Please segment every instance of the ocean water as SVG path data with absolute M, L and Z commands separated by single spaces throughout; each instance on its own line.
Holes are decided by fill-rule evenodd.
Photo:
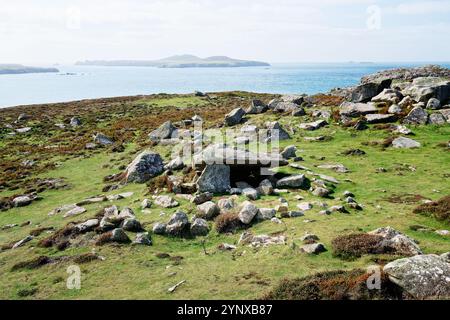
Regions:
M 381 64 L 359 63 L 322 63 L 320 64 L 274 64 L 270 67 L 222 68 L 201 68 L 165 69 L 146 67 L 108 67 L 86 66 L 57 66 L 61 73 L 9 75 L 0 75 L 0 107 L 70 101 L 84 99 L 159 93 L 190 93 L 196 90 L 208 92 L 239 90 L 266 93 L 301 93 L 312 94 L 320 92 L 327 92 L 333 88 L 351 86 L 357 84 L 362 76 L 382 70 L 398 67 L 420 66 L 425 63 L 387 63 Z M 450 67 L 450 63 L 437 63 L 444 66 Z

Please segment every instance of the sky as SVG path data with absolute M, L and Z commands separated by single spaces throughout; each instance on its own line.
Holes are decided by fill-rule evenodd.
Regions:
M 0 0 L 0 63 L 19 63 L 36 65 L 55 64 L 71 64 L 80 60 L 112 60 L 117 59 L 148 60 L 157 59 L 177 54 L 192 54 L 200 56 L 225 55 L 235 58 L 258 60 L 270 62 L 345 62 L 350 61 L 395 62 L 450 61 L 450 0 L 334 0 L 168 0 L 32 0 Z

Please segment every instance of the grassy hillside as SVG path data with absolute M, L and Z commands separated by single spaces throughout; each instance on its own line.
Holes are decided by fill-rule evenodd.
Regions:
M 414 231 L 412 226 L 419 225 L 434 229 L 449 229 L 449 223 L 413 213 L 413 209 L 424 199 L 436 200 L 450 193 L 450 155 L 446 143 L 450 136 L 450 125 L 414 127 L 415 139 L 423 144 L 421 148 L 403 150 L 383 147 L 382 142 L 392 134 L 378 125 L 362 132 L 343 128 L 331 122 L 329 126 L 313 132 L 297 129 L 291 140 L 283 141 L 281 147 L 294 144 L 305 161 L 300 163 L 316 172 L 332 176 L 341 181 L 334 191 L 334 199 L 321 199 L 306 191 L 294 191 L 284 195 L 293 211 L 299 201 L 294 197 L 301 195 L 307 201 L 321 201 L 330 205 L 342 203 L 338 199 L 345 190 L 350 190 L 364 207 L 362 211 L 350 210 L 349 214 L 318 215 L 321 208 L 315 206 L 302 217 L 283 219 L 283 225 L 267 221 L 252 225 L 251 230 L 256 234 L 286 234 L 288 245 L 277 245 L 256 249 L 241 245 L 231 252 L 218 250 L 218 244 L 225 243 L 236 244 L 241 234 L 218 234 L 211 223 L 211 231 L 207 236 L 190 239 L 169 238 L 152 234 L 153 247 L 111 244 L 101 246 L 81 245 L 61 251 L 36 246 L 38 241 L 50 235 L 46 230 L 21 248 L 0 251 L 0 299 L 252 299 L 261 297 L 284 278 L 294 278 L 313 274 L 320 271 L 362 269 L 377 262 L 393 260 L 392 256 L 365 256 L 352 261 L 342 260 L 332 256 L 331 241 L 339 235 L 391 226 L 417 240 L 424 253 L 442 253 L 450 251 L 450 238 L 432 232 Z M 96 100 L 43 106 L 0 109 L 0 141 L 1 149 L 0 198 L 21 194 L 32 188 L 34 178 L 62 178 L 71 188 L 38 192 L 41 199 L 28 206 L 0 212 L 0 227 L 9 224 L 20 225 L 0 232 L 0 244 L 7 244 L 24 238 L 33 230 L 44 227 L 61 228 L 71 221 L 83 221 L 94 216 L 103 207 L 114 204 L 121 208 L 127 206 L 133 209 L 138 219 L 150 233 L 153 222 L 168 220 L 171 214 L 180 209 L 192 216 L 196 207 L 184 199 L 176 198 L 181 204 L 179 208 L 167 209 L 156 206 L 142 211 L 139 203 L 145 198 L 151 198 L 146 184 L 131 184 L 110 192 L 103 192 L 105 176 L 118 173 L 144 148 L 153 148 L 169 161 L 171 146 L 152 147 L 146 135 L 166 120 L 178 121 L 198 114 L 205 119 L 208 128 L 223 120 L 223 115 L 237 105 L 247 106 L 253 97 L 268 101 L 274 96 L 236 92 L 214 94 L 209 97 L 196 97 L 189 95 L 160 95 Z M 67 267 L 75 263 L 70 258 L 38 268 L 11 271 L 14 265 L 40 256 L 57 257 L 72 257 L 94 251 L 106 259 L 79 264 L 82 272 L 81 290 L 66 289 Z M 72 218 L 64 218 L 60 215 L 48 216 L 49 211 L 62 205 L 74 203 L 94 195 L 110 195 L 129 191 L 135 193 L 130 198 L 84 206 L 88 212 Z M 299 253 L 300 238 L 306 231 L 318 235 L 328 251 L 316 256 Z M 248 116 L 251 123 L 261 124 L 270 119 L 278 119 L 282 125 L 291 126 L 308 121 L 308 116 L 297 118 L 268 113 Z M 87 151 L 84 144 L 92 141 L 92 134 L 99 131 L 115 138 L 115 146 Z M 21 112 L 31 116 L 26 125 L 32 128 L 28 133 L 10 135 L 11 130 L 5 126 L 14 122 Z M 351 170 L 348 174 L 314 167 L 326 163 L 341 163 Z M 258 207 L 275 207 L 280 196 L 266 196 L 257 201 Z M 76 114 L 84 123 L 80 128 L 71 128 L 67 122 Z M 342 155 L 345 150 L 358 148 L 364 150 L 365 156 Z M 303 138 L 318 135 L 330 137 L 321 142 L 308 142 Z M 28 158 L 37 161 L 33 167 L 24 169 L 20 163 Z M 187 281 L 170 294 L 166 289 L 183 280 Z M 284 167 L 285 172 L 302 172 L 297 169 Z M 67 129 L 59 129 L 54 123 L 64 123 Z M 387 172 L 377 172 L 382 166 Z M 305 224 L 304 219 L 316 220 Z M 29 220 L 32 224 L 19 226 Z M 171 255 L 165 259 L 161 253 Z M 13 128 L 23 126 L 18 122 Z

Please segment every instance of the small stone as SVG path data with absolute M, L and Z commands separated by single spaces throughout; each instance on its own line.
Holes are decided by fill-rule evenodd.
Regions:
M 129 243 L 130 241 L 129 237 L 127 235 L 122 228 L 117 228 L 113 230 L 112 229 L 111 237 L 110 241 L 120 243 Z
M 142 210 L 146 209 L 151 208 L 152 204 L 152 202 L 148 199 L 144 199 L 141 204 L 141 208 Z
M 152 228 L 153 233 L 157 234 L 162 235 L 166 233 L 166 224 L 162 223 L 156 223 L 155 225 L 154 223 L 153 230 Z
M 301 251 L 306 253 L 309 254 L 318 254 L 327 251 L 324 245 L 320 243 L 311 243 L 313 244 L 309 244 L 303 245 L 300 249 Z
M 246 199 L 253 200 L 258 200 L 259 198 L 259 194 L 257 190 L 253 188 L 246 188 L 242 190 L 242 194 L 248 198 Z
M 248 201 L 246 201 L 241 205 L 241 209 L 238 216 L 240 221 L 245 224 L 249 224 L 257 214 L 259 210 L 258 209 L 255 205 Z
M 209 220 L 214 219 L 218 214 L 219 216 L 220 211 L 219 207 L 213 202 L 212 201 L 208 201 L 198 206 L 197 207 L 197 208 L 199 212 L 199 217 Z
M 191 228 L 190 228 L 192 236 L 206 236 L 209 232 L 209 227 L 207 221 L 203 219 L 197 218 L 196 218 L 191 225 Z

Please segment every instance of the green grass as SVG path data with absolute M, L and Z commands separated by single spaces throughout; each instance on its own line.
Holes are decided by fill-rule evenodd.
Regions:
M 392 226 L 417 240 L 425 253 L 442 253 L 450 250 L 450 240 L 437 234 L 409 230 L 410 225 L 420 224 L 435 229 L 449 229 L 449 224 L 411 213 L 416 204 L 397 204 L 386 200 L 390 195 L 415 194 L 434 200 L 450 193 L 450 158 L 448 150 L 436 145 L 449 139 L 450 126 L 436 127 L 432 126 L 413 128 L 415 139 L 422 143 L 422 147 L 414 150 L 383 149 L 379 146 L 366 146 L 366 142 L 381 141 L 390 135 L 385 131 L 372 129 L 358 133 L 332 125 L 314 132 L 298 131 L 291 140 L 282 142 L 281 147 L 295 144 L 305 161 L 301 163 L 316 172 L 333 176 L 342 182 L 335 189 L 335 199 L 320 199 L 305 191 L 293 192 L 283 196 L 289 201 L 290 209 L 295 210 L 298 202 L 294 197 L 299 194 L 307 201 L 323 201 L 331 205 L 342 203 L 337 198 L 346 190 L 352 191 L 357 201 L 365 206 L 363 211 L 350 210 L 350 214 L 335 213 L 329 216 L 318 215 L 320 208 L 316 206 L 303 217 L 283 220 L 286 224 L 278 225 L 268 221 L 256 224 L 251 229 L 255 234 L 284 232 L 288 239 L 288 245 L 255 249 L 239 246 L 235 253 L 218 251 L 217 247 L 221 242 L 236 243 L 240 235 L 219 235 L 214 230 L 204 239 L 208 255 L 203 253 L 202 238 L 191 240 L 176 239 L 152 235 L 154 246 L 148 247 L 127 245 L 92 247 L 72 247 L 62 252 L 36 247 L 37 242 L 46 236 L 45 232 L 25 246 L 17 249 L 0 252 L 0 298 L 7 299 L 256 299 L 285 277 L 294 278 L 328 270 L 363 268 L 373 264 L 373 256 L 364 256 L 354 261 L 344 261 L 332 256 L 331 242 L 337 235 L 371 230 L 383 226 Z M 61 228 L 70 221 L 80 221 L 91 217 L 108 203 L 86 205 L 87 213 L 67 220 L 59 216 L 48 217 L 48 212 L 59 206 L 76 202 L 90 196 L 101 194 L 103 176 L 119 172 L 118 167 L 127 164 L 138 150 L 136 145 L 130 144 L 123 155 L 99 152 L 89 158 L 59 159 L 57 168 L 42 175 L 49 177 L 64 177 L 72 187 L 68 190 L 48 191 L 41 194 L 43 199 L 23 208 L 16 208 L 0 213 L 0 226 L 12 223 L 20 224 L 28 220 L 32 220 L 32 225 L 0 231 L 0 244 L 22 239 L 37 226 Z M 107 259 L 80 265 L 82 276 L 81 290 L 67 290 L 65 282 L 68 276 L 66 270 L 70 262 L 59 263 L 32 270 L 10 271 L 14 264 L 42 255 L 57 256 L 85 253 L 94 250 Z M 147 211 L 140 210 L 140 201 L 149 196 L 145 185 L 132 184 L 107 194 L 134 191 L 132 198 L 112 202 L 120 207 L 129 206 L 134 210 L 139 220 L 151 231 L 151 224 L 157 221 L 166 221 L 175 210 L 180 209 L 194 213 L 195 207 L 187 201 L 179 199 L 181 206 L 175 209 L 165 209 L 155 206 Z M 299 238 L 306 232 L 316 233 L 329 251 L 317 256 L 308 256 L 298 252 Z M 151 100 L 152 106 L 185 106 L 202 103 L 203 99 L 194 97 Z M 314 167 L 326 163 L 343 163 L 351 172 L 344 174 Z M 278 203 L 278 196 L 266 196 L 257 202 L 258 207 L 272 207 Z M 178 266 L 170 260 L 158 258 L 154 255 L 161 252 L 184 257 Z M 305 142 L 303 136 L 330 135 L 333 140 L 322 142 Z M 367 152 L 365 156 L 345 156 L 340 153 L 351 148 L 359 148 Z M 258 115 L 251 118 L 253 123 L 261 123 L 276 116 L 270 115 Z M 167 289 L 182 280 L 187 280 L 173 294 L 168 293 Z M 396 168 L 403 164 L 416 167 L 416 171 L 400 171 Z M 170 147 L 156 147 L 163 156 L 170 155 Z M 293 118 L 285 116 L 280 123 L 287 125 Z M 387 173 L 375 173 L 378 167 L 387 168 Z M 303 172 L 292 168 L 282 168 L 290 172 Z M 303 219 L 315 219 L 314 223 L 304 223 Z M 0 196 L 7 196 L 10 192 L 5 190 Z M 304 120 L 294 119 L 294 125 Z M 325 161 L 316 159 L 325 156 Z

